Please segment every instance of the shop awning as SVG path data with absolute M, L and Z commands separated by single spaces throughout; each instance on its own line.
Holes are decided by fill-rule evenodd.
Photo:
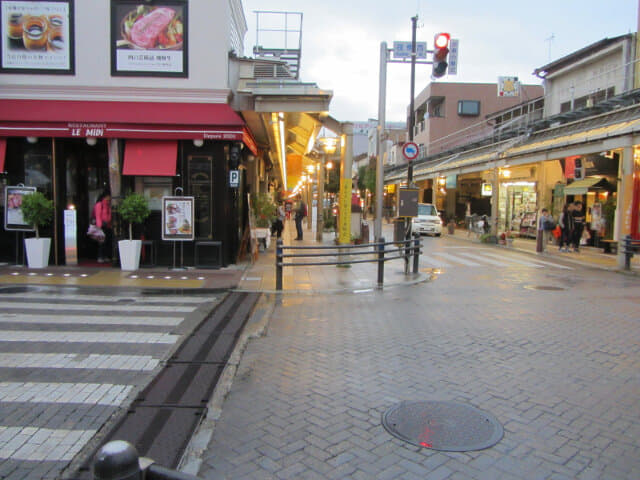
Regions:
M 583 195 L 587 193 L 590 189 L 597 189 L 608 190 L 608 184 L 607 180 L 603 178 L 594 177 L 591 177 L 575 181 L 566 187 L 564 189 L 564 195 Z
M 4 172 L 5 159 L 6 145 L 6 139 L 2 138 L 0 138 L 0 173 Z
M 176 176 L 177 152 L 177 141 L 132 140 L 126 140 L 123 167 L 123 175 L 160 176 Z
M 190 139 L 242 141 L 254 154 L 258 154 L 256 144 L 243 119 L 227 103 L 188 103 L 81 101 L 2 99 L 0 106 L 0 136 L 18 136 L 122 138 L 167 140 Z

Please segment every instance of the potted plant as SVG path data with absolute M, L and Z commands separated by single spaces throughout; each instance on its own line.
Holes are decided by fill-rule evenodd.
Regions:
M 34 227 L 36 236 L 35 238 L 25 238 L 25 247 L 28 266 L 31 268 L 43 268 L 48 266 L 51 238 L 40 238 L 39 233 L 39 228 L 51 222 L 54 212 L 54 208 L 53 201 L 47 199 L 42 192 L 35 192 L 22 197 L 21 209 L 25 221 Z
M 121 268 L 122 270 L 129 271 L 137 270 L 139 265 L 142 241 L 133 239 L 133 223 L 142 223 L 149 216 L 150 212 L 147 201 L 142 195 L 135 193 L 131 193 L 121 201 L 117 209 L 120 216 L 123 220 L 129 223 L 129 240 L 120 240 L 118 244 Z
M 252 237 L 258 241 L 264 241 L 265 248 L 268 248 L 269 244 L 271 223 L 276 215 L 277 208 L 269 194 L 265 193 L 258 193 L 251 196 L 251 207 L 256 221 L 251 233 Z

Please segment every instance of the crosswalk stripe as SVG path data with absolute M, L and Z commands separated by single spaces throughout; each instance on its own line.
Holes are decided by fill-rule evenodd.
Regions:
M 132 332 L 128 331 L 94 332 L 88 332 L 66 331 L 61 332 L 53 331 L 26 331 L 0 330 L 0 342 L 46 342 L 79 343 L 131 343 L 154 344 L 173 344 L 179 339 L 179 335 L 175 335 L 163 333 Z
M 126 385 L 91 383 L 80 383 L 14 382 L 0 382 L 0 402 L 43 403 L 72 403 L 111 406 L 119 406 L 126 398 L 133 387 Z
M 129 314 L 125 315 L 109 316 L 81 315 L 61 315 L 63 316 L 12 313 L 4 313 L 0 312 L 0 322 L 15 322 L 23 324 L 71 324 L 94 325 L 146 325 L 162 327 L 170 327 L 179 325 L 184 319 L 184 317 L 160 317 L 138 316 Z
M 506 263 L 502 261 L 502 256 L 500 259 L 494 258 L 487 258 L 483 257 L 484 253 L 468 252 L 459 252 L 456 254 L 479 261 L 489 263 L 490 265 L 504 267 L 510 267 L 511 265 L 510 263 Z
M 421 254 L 420 256 L 420 260 L 424 261 L 430 265 L 437 268 L 449 267 L 451 266 L 450 264 L 435 258 L 432 256 L 425 255 Z
M 75 456 L 95 434 L 97 430 L 82 430 L 54 429 L 30 427 L 10 427 L 0 426 L 0 459 L 4 460 L 37 461 L 71 461 Z
M 81 304 L 76 304 L 66 303 L 62 304 L 56 303 L 37 303 L 3 302 L 0 306 L 1 309 L 18 309 L 25 311 L 36 309 L 43 309 L 60 311 L 61 310 L 103 311 L 134 312 L 165 312 L 169 310 L 176 313 L 190 313 L 198 307 L 192 306 L 170 306 L 142 305 L 113 305 Z
M 533 266 L 537 268 L 542 268 L 542 264 L 543 265 L 551 266 L 556 268 L 563 269 L 571 270 L 573 268 L 562 265 L 554 263 L 548 262 L 542 260 L 534 259 L 530 261 L 521 260 L 513 258 L 509 255 L 509 261 L 523 265 L 529 266 Z M 496 257 L 504 259 L 505 257 L 504 255 L 500 255 L 496 253 L 492 252 L 485 252 L 485 254 L 489 256 Z
M 0 353 L 0 368 L 38 368 L 47 369 L 51 368 L 60 369 L 72 368 L 77 369 L 102 369 L 144 371 L 152 371 L 160 362 L 149 355 L 117 355 L 62 353 L 49 354 L 33 353 Z
M 480 266 L 480 264 L 460 257 L 445 253 L 439 252 L 435 252 L 433 253 L 439 257 L 442 257 L 448 260 L 463 264 L 463 265 L 468 266 Z
M 137 303 L 152 304 L 164 304 L 168 305 L 179 304 L 197 304 L 215 300 L 211 297 L 195 296 L 171 296 L 149 297 L 133 297 L 129 295 L 120 296 L 114 295 L 107 296 L 99 295 L 77 295 L 72 298 L 79 299 L 85 302 L 103 302 L 111 305 L 120 301 L 131 300 Z M 53 301 L 60 300 L 64 300 L 70 298 L 68 294 L 53 293 L 48 294 L 24 292 L 19 294 L 19 299 L 49 300 Z M 5 293 L 0 290 L 0 301 L 5 298 L 10 299 L 16 298 L 17 294 L 13 293 Z

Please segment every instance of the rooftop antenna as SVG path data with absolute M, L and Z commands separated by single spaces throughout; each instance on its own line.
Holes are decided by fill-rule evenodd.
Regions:
M 552 32 L 551 36 L 545 39 L 545 42 L 549 42 L 548 59 L 550 63 L 552 58 L 551 55 L 551 50 L 552 44 L 555 38 L 555 36 Z

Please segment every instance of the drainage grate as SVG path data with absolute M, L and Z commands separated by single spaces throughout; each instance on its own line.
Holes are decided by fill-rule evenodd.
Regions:
M 503 428 L 496 418 L 492 415 L 468 405 L 454 402 L 429 401 L 419 402 L 402 402 L 393 406 L 382 415 L 382 423 L 385 429 L 391 434 L 400 439 L 413 445 L 443 451 L 463 452 L 488 448 L 500 441 L 503 435 Z

